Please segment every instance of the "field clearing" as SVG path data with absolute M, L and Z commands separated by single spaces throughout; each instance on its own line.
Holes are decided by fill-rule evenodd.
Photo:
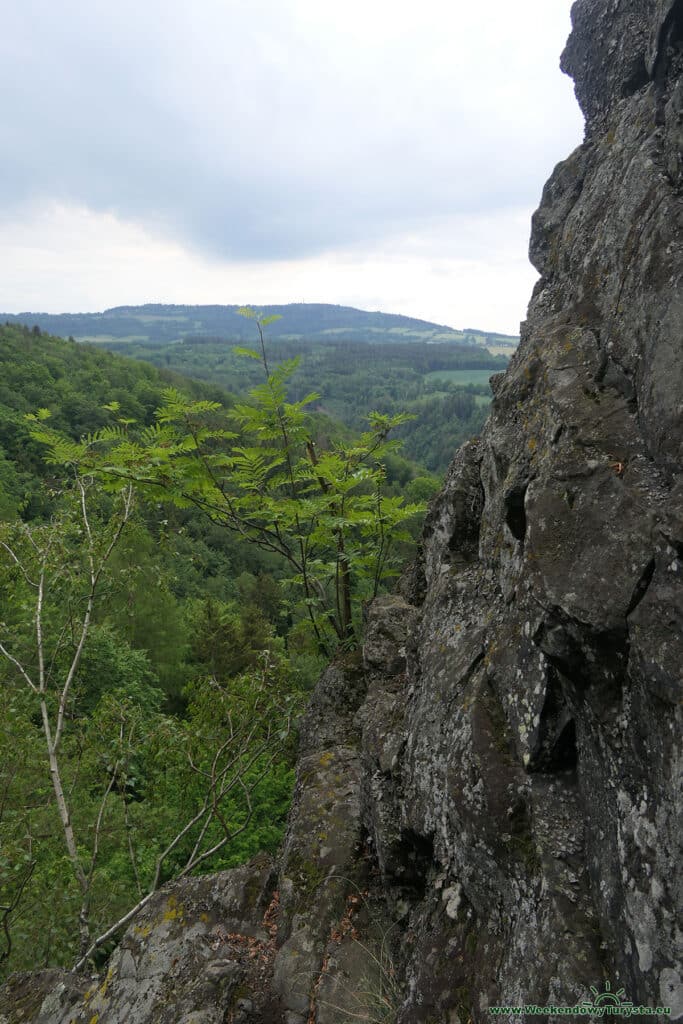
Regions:
M 122 343 L 145 342 L 149 340 L 147 335 L 139 335 L 117 336 L 106 334 L 101 334 L 97 335 L 77 335 L 76 340 L 83 343 L 107 345 L 113 343 L 119 344 Z
M 447 329 L 442 331 L 434 328 L 427 328 L 423 330 L 412 327 L 400 327 L 353 326 L 343 327 L 324 328 L 317 333 L 317 337 L 334 340 L 337 335 L 356 336 L 359 341 L 369 341 L 376 335 L 389 340 L 395 339 L 416 342 L 425 342 L 429 344 L 454 344 L 464 343 L 464 336 L 462 332 Z M 282 337 L 294 338 L 303 337 L 300 335 L 288 335 Z
M 461 386 L 465 386 L 469 384 L 482 385 L 488 385 L 489 379 L 496 371 L 488 369 L 486 370 L 440 370 L 432 371 L 425 375 L 425 381 L 433 382 L 442 381 L 447 381 L 453 384 Z
M 186 324 L 194 322 L 195 325 L 203 323 L 200 321 L 191 321 L 189 316 L 180 314 L 176 315 L 163 314 L 159 315 L 149 314 L 136 314 L 136 319 L 143 323 L 169 322 L 169 321 Z
M 486 343 L 485 346 L 492 355 L 502 355 L 510 358 L 518 346 L 513 346 L 509 344 L 504 344 Z

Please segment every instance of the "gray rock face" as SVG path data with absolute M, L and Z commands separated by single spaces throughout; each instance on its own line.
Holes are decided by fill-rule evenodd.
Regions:
M 530 256 L 541 274 L 509 372 L 495 378 L 492 413 L 481 438 L 458 451 L 425 523 L 420 559 L 404 576 L 395 595 L 377 600 L 370 612 L 362 663 L 342 659 L 323 674 L 304 724 L 296 795 L 277 877 L 264 861 L 160 894 L 129 930 L 104 979 L 81 979 L 55 971 L 13 978 L 0 995 L 0 1024 L 280 1022 L 284 1024 L 334 1024 L 355 1019 L 413 1024 L 460 1024 L 490 1020 L 488 1008 L 498 1004 L 575 1004 L 609 983 L 636 1004 L 671 1007 L 671 1020 L 683 1017 L 681 950 L 683 499 L 681 468 L 683 385 L 681 255 L 683 1 L 679 0 L 578 0 L 562 66 L 572 74 L 587 121 L 586 142 L 554 171 L 533 222 Z
M 197 879 L 187 879 L 159 892 L 137 917 L 112 957 L 104 977 L 91 977 L 54 971 L 12 976 L 0 995 L 0 1022 L 32 1021 L 36 1024 L 94 1024 L 117 1021 L 189 1024 L 223 1024 L 226 1005 L 232 1005 L 234 1022 L 251 1020 L 274 1021 L 280 1019 L 269 983 L 275 951 L 275 919 L 277 906 L 272 863 L 264 856 L 247 867 Z M 251 1013 L 237 1004 L 249 1002 Z

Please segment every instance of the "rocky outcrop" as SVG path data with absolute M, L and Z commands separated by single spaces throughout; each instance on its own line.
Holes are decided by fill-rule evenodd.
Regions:
M 278 899 L 272 862 L 264 856 L 245 867 L 203 878 L 187 879 L 156 895 L 138 915 L 114 954 L 103 977 L 72 974 L 53 970 L 32 974 L 14 974 L 0 996 L 0 1021 L 31 1021 L 37 1024 L 96 1024 L 100 1021 L 143 1022 L 175 1022 L 185 1024 L 223 1024 L 226 1004 L 232 1006 L 231 1020 L 244 1023 L 258 1013 L 258 1019 L 275 1021 L 270 980 L 274 955 Z
M 587 125 L 586 142 L 553 172 L 533 221 L 530 255 L 540 274 L 517 352 L 507 373 L 494 378 L 494 402 L 483 436 L 459 450 L 426 520 L 419 561 L 404 576 L 396 593 L 371 607 L 362 663 L 342 659 L 324 673 L 303 727 L 297 791 L 278 871 L 264 862 L 161 893 L 132 926 L 102 980 L 50 973 L 13 979 L 0 996 L 1 1024 L 245 1021 L 322 1024 L 358 1019 L 416 1024 L 485 1021 L 496 1004 L 575 1004 L 610 983 L 635 1004 L 671 1007 L 671 1020 L 683 1017 L 680 934 L 682 837 L 681 760 L 683 508 L 681 461 L 683 383 L 681 259 L 683 1 L 679 0 L 577 0 L 563 66 L 574 78 Z

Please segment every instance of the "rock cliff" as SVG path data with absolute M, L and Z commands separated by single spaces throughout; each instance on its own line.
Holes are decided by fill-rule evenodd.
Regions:
M 458 451 L 427 518 L 418 562 L 406 572 L 396 594 L 377 601 L 370 612 L 362 659 L 339 660 L 323 674 L 303 727 L 296 796 L 281 859 L 163 890 L 132 925 L 103 978 L 82 978 L 54 971 L 14 977 L 0 995 L 1 1024 L 123 1024 L 129 1022 L 327 1024 L 356 1020 L 449 1024 L 490 1020 L 488 1008 L 502 1003 L 575 1004 L 609 983 L 636 1004 L 671 1007 L 671 1019 L 681 1019 L 681 768 L 683 481 L 680 475 L 683 398 L 681 257 L 683 0 L 578 0 L 562 67 L 573 76 L 586 121 L 586 142 L 554 170 L 533 220 L 530 254 L 540 276 L 509 372 L 495 378 L 491 416 L 481 438 Z

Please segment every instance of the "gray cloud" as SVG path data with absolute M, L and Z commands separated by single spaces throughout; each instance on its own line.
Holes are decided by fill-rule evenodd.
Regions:
M 440 0 L 409 6 L 398 0 L 350 0 L 343 6 L 303 0 L 199 0 L 195 2 L 111 0 L 25 0 L 5 12 L 0 54 L 0 87 L 5 98 L 4 123 L 5 153 L 0 171 L 0 208 L 5 212 L 46 199 L 77 203 L 135 222 L 210 255 L 231 259 L 294 258 L 419 228 L 420 223 L 462 211 L 487 212 L 534 204 L 552 163 L 577 135 L 578 117 L 567 82 L 549 75 L 563 41 L 569 3 L 548 4 L 546 0 L 493 0 L 480 12 L 459 13 Z

